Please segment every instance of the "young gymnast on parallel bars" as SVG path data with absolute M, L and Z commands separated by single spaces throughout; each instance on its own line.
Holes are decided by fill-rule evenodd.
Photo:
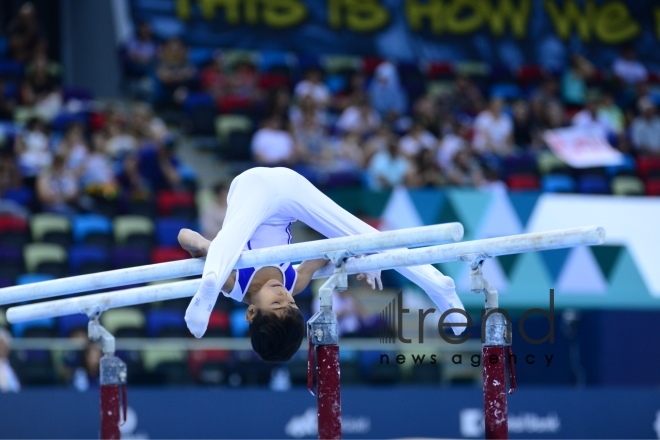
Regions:
M 249 304 L 246 313 L 253 348 L 262 359 L 269 362 L 286 362 L 298 351 L 305 333 L 305 324 L 303 316 L 296 306 L 293 296 L 300 292 L 309 284 L 315 271 L 324 266 L 329 261 L 323 258 L 301 262 L 296 271 L 289 262 L 274 266 L 233 269 L 243 250 L 259 249 L 291 243 L 290 225 L 299 220 L 328 238 L 374 233 L 378 231 L 342 208 L 321 192 L 302 176 L 287 168 L 251 168 L 232 180 L 228 195 L 226 216 L 222 228 L 211 243 L 193 230 L 181 229 L 178 239 L 181 245 L 195 257 L 206 257 L 201 284 L 187 309 L 185 317 L 188 328 L 195 337 L 201 338 L 205 333 L 212 310 L 221 290 L 225 296 Z M 395 269 L 422 288 L 442 311 L 464 308 L 456 294 L 454 281 L 430 265 Z M 364 279 L 373 289 L 382 287 L 379 271 L 358 275 L 358 279 Z M 466 323 L 466 318 L 461 313 L 451 313 L 445 321 L 453 323 Z M 464 329 L 459 326 L 451 326 L 458 335 Z

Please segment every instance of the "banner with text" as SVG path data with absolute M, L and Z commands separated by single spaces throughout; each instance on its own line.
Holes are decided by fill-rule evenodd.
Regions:
M 584 168 L 610 166 L 621 165 L 624 160 L 623 154 L 611 146 L 603 133 L 598 130 L 592 130 L 576 127 L 570 127 L 561 129 L 549 130 L 544 133 L 544 139 L 550 148 L 560 159 L 573 168 Z
M 620 0 L 288 0 L 136 0 L 131 2 L 133 19 L 149 21 L 160 38 L 176 35 L 183 36 L 191 45 L 200 46 L 260 50 L 281 50 L 313 55 L 332 54 L 372 55 L 402 60 L 438 59 L 451 61 L 478 60 L 501 66 L 517 66 L 527 63 L 537 64 L 552 68 L 562 68 L 570 52 L 579 51 L 601 66 L 610 66 L 617 53 L 617 46 L 624 44 L 634 44 L 642 60 L 650 66 L 660 67 L 660 4 L 654 0 L 624 1 Z

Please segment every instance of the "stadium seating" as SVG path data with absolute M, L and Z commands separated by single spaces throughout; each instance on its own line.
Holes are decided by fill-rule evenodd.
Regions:
M 20 274 L 25 272 L 25 267 L 22 249 L 20 247 L 14 246 L 0 245 L 0 276 L 13 280 L 15 280 Z
M 186 337 L 190 334 L 185 323 L 183 314 L 177 310 L 158 309 L 148 311 L 146 315 L 146 322 L 147 336 L 152 337 Z
M 568 192 L 566 193 L 574 192 L 576 188 L 576 184 L 573 178 L 567 175 L 559 174 L 550 174 L 542 177 L 542 190 L 545 192 Z
M 31 240 L 28 221 L 22 218 L 10 216 L 0 216 L 0 242 L 4 245 L 12 245 L 20 247 L 30 242 Z
M 139 247 L 150 248 L 154 242 L 154 223 L 152 219 L 147 217 L 131 215 L 122 215 L 116 217 L 113 221 L 115 244 L 124 245 L 130 245 Z
M 69 256 L 69 270 L 70 274 L 75 275 L 85 274 L 105 271 L 110 269 L 109 258 L 109 253 L 107 249 L 98 246 L 80 245 L 75 245 L 69 249 L 68 258 Z
M 151 263 L 155 264 L 160 263 L 181 260 L 185 259 L 190 258 L 190 254 L 188 252 L 177 246 L 160 246 L 155 248 L 151 252 Z
M 66 248 L 60 245 L 48 243 L 30 243 L 25 246 L 23 250 L 26 270 L 31 273 L 41 273 L 50 274 L 56 278 L 64 276 L 67 272 L 67 252 Z
M 61 215 L 44 213 L 45 214 L 35 214 L 30 217 L 30 226 L 33 241 L 38 242 L 45 242 L 58 244 L 64 246 L 70 245 L 71 241 L 71 223 L 67 217 Z
M 113 243 L 112 228 L 112 222 L 107 217 L 94 214 L 74 215 L 72 222 L 72 231 L 74 239 L 76 243 L 106 247 L 110 247 Z
M 126 337 L 144 337 L 146 334 L 146 322 L 144 314 L 139 308 L 119 308 L 117 309 L 111 309 L 104 312 L 101 317 L 101 322 L 104 327 L 117 338 Z
M 621 175 L 613 178 L 611 184 L 611 190 L 614 195 L 645 195 L 645 189 L 643 181 L 637 177 L 633 176 L 625 176 Z

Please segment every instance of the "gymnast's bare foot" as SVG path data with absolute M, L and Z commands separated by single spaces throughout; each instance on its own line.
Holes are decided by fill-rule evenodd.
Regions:
M 180 229 L 177 239 L 182 248 L 189 252 L 191 256 L 196 258 L 201 257 L 206 257 L 210 243 L 211 241 L 207 240 L 198 233 L 189 229 Z

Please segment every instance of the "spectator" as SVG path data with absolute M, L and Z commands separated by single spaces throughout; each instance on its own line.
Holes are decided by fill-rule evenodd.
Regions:
M 594 97 L 590 97 L 587 101 L 586 107 L 582 110 L 574 115 L 572 119 L 572 125 L 587 130 L 591 130 L 606 137 L 610 136 L 614 130 L 610 127 L 609 122 L 602 114 L 599 117 L 599 101 Z
M 538 90 L 536 90 L 530 100 L 531 111 L 534 119 L 539 120 L 543 118 L 544 113 L 549 105 L 558 104 L 562 105 L 558 83 L 555 78 L 547 78 L 542 83 Z
M 24 177 L 28 179 L 34 179 L 43 169 L 51 164 L 53 158 L 50 148 L 50 142 L 45 125 L 39 118 L 31 118 L 26 125 L 26 131 L 20 136 L 16 137 L 15 147 L 15 151 L 21 171 Z
M 408 98 L 407 93 L 400 84 L 398 73 L 394 64 L 387 62 L 382 62 L 376 69 L 374 73 L 374 78 L 369 88 L 369 99 L 374 109 L 379 115 L 383 119 L 392 123 L 396 122 L 407 112 L 408 104 Z
M 641 98 L 638 104 L 640 115 L 633 120 L 631 130 L 631 135 L 633 147 L 640 153 L 648 155 L 660 156 L 660 117 L 656 113 L 656 109 L 652 101 L 647 98 Z
M 305 95 L 301 99 L 299 108 L 292 109 L 291 116 L 291 122 L 293 135 L 299 149 L 304 152 L 304 157 L 301 158 L 304 163 L 320 165 L 329 162 L 328 140 L 326 131 L 324 114 L 317 109 L 317 104 L 310 95 Z
M 570 66 L 563 74 L 561 78 L 561 93 L 562 99 L 566 104 L 576 106 L 583 106 L 586 98 L 586 82 L 594 75 L 595 70 L 592 64 L 585 58 L 578 54 L 572 54 L 570 60 Z
M 646 81 L 648 74 L 646 67 L 641 62 L 637 60 L 634 48 L 631 46 L 626 46 L 621 50 L 620 55 L 614 62 L 612 68 L 614 75 L 624 84 L 628 86 L 633 86 L 639 83 Z
M 463 113 L 473 117 L 483 110 L 485 104 L 485 100 L 480 90 L 468 76 L 460 75 L 455 78 L 452 90 L 448 96 L 445 104 L 448 112 L 452 115 L 458 115 Z
M 301 100 L 308 95 L 319 109 L 324 109 L 329 105 L 331 96 L 329 89 L 323 82 L 323 73 L 321 69 L 317 67 L 313 67 L 308 69 L 303 79 L 295 86 L 294 93 L 296 100 Z
M 106 139 L 101 133 L 97 133 L 93 136 L 92 145 L 92 151 L 86 158 L 82 172 L 81 183 L 86 193 L 91 195 L 98 196 L 105 198 L 113 198 L 117 195 L 118 189 L 118 185 L 115 176 L 113 164 L 109 156 L 105 153 L 106 147 Z
M 367 184 L 369 189 L 374 190 L 380 190 L 392 188 L 396 186 L 403 185 L 407 183 L 408 176 L 411 171 L 411 165 L 407 158 L 401 154 L 399 147 L 395 139 L 391 139 L 388 145 L 387 149 L 377 152 L 371 159 L 366 172 Z
M 373 109 L 365 96 L 362 96 L 355 105 L 347 108 L 342 112 L 336 124 L 339 131 L 344 132 L 353 132 L 361 136 L 366 136 L 371 134 L 379 128 L 381 124 L 381 120 L 377 112 Z
M 452 169 L 454 156 L 458 151 L 469 148 L 468 147 L 467 135 L 470 127 L 465 119 L 452 118 L 452 120 L 450 129 L 445 133 L 439 143 L 436 155 L 436 162 L 441 169 L 446 172 Z
M 66 157 L 62 154 L 57 154 L 54 158 L 51 167 L 40 172 L 37 179 L 36 190 L 37 199 L 41 206 L 43 211 L 67 215 L 73 215 L 78 211 L 78 207 L 77 203 L 79 194 L 78 181 L 75 175 L 66 165 Z
M 481 155 L 489 155 L 504 156 L 510 153 L 513 143 L 513 123 L 510 117 L 504 111 L 504 100 L 497 98 L 493 98 L 490 102 L 489 107 L 478 115 L 474 123 L 474 134 L 473 145 L 476 151 Z
M 359 137 L 356 133 L 346 132 L 334 145 L 334 161 L 341 162 L 348 168 L 358 170 L 362 168 L 365 162 L 364 153 Z
M 211 94 L 217 102 L 221 99 L 225 97 L 229 90 L 229 76 L 225 70 L 221 51 L 218 50 L 214 52 L 212 61 L 200 71 L 200 83 L 201 89 Z
M 447 173 L 448 182 L 452 185 L 467 187 L 479 187 L 485 184 L 484 172 L 478 161 L 469 149 L 462 149 L 457 151 L 453 157 L 451 167 Z
M 430 95 L 426 95 L 419 98 L 413 105 L 413 115 L 414 120 L 421 124 L 424 130 L 428 132 L 437 138 L 440 137 L 442 124 L 440 112 L 439 112 L 437 100 Z
M 378 321 L 374 315 L 368 313 L 361 301 L 349 289 L 342 292 L 333 291 L 332 304 L 332 310 L 337 316 L 337 329 L 339 337 L 369 337 L 374 335 L 378 327 Z M 316 295 L 312 303 L 312 312 L 320 311 L 320 302 Z
M 512 107 L 513 133 L 513 144 L 519 149 L 523 150 L 536 149 L 540 145 L 537 127 L 532 119 L 529 107 L 526 101 L 522 100 L 517 100 Z
M 156 75 L 161 87 L 161 94 L 157 97 L 157 101 L 165 104 L 182 103 L 188 93 L 188 89 L 192 84 L 196 74 L 196 68 L 189 62 L 187 54 L 187 49 L 182 40 L 178 38 L 172 38 L 164 43 L 161 48 L 159 60 L 156 71 Z
M 291 106 L 291 96 L 289 90 L 284 87 L 279 87 L 274 89 L 269 90 L 266 101 L 265 110 L 266 108 L 266 115 L 275 115 L 283 118 L 288 115 L 292 120 L 298 116 L 294 114 L 298 108 Z
M 10 95 L 9 90 L 9 86 L 0 77 L 0 120 L 5 121 L 10 121 L 14 119 L 14 111 L 16 107 L 16 103 L 14 97 Z
M 597 114 L 598 119 L 602 121 L 612 132 L 614 134 L 618 136 L 624 132 L 625 124 L 625 120 L 624 115 L 620 108 L 617 106 L 611 93 L 606 93 L 602 98 L 601 103 L 598 109 Z
M 437 187 L 443 185 L 443 177 L 437 164 L 435 158 L 435 151 L 432 149 L 426 148 L 421 150 L 412 158 L 411 163 L 412 168 L 409 176 L 408 186 L 413 187 Z
M 173 140 L 169 139 L 170 140 L 149 142 L 143 145 L 136 153 L 138 171 L 151 194 L 155 194 L 161 191 L 175 189 L 180 185 L 182 179 L 178 169 L 179 161 L 174 154 L 174 145 Z
M 19 188 L 22 184 L 22 177 L 14 157 L 8 150 L 0 150 L 0 197 L 6 190 Z
M 346 86 L 342 90 L 337 93 L 336 100 L 336 109 L 340 111 L 340 112 L 358 103 L 365 94 L 366 90 L 364 76 L 359 72 L 354 72 L 349 75 Z
M 7 330 L 3 328 L 0 328 L 0 393 L 6 393 L 11 392 L 15 393 L 20 391 L 20 382 L 9 362 L 9 357 L 11 346 L 11 336 Z
M 238 98 L 243 102 L 251 105 L 260 99 L 259 78 L 256 68 L 250 61 L 239 61 L 234 67 L 229 79 L 229 84 L 230 88 L 229 93 L 234 99 Z
M 547 105 L 544 111 L 540 120 L 540 126 L 542 130 L 559 128 L 566 127 L 568 124 L 566 113 L 564 106 L 560 103 L 556 102 L 552 102 Z
M 58 154 L 63 154 L 66 158 L 66 165 L 77 177 L 83 174 L 89 150 L 84 137 L 84 128 L 82 124 L 77 121 L 68 125 L 66 129 L 62 140 L 57 150 Z
M 49 121 L 55 117 L 60 111 L 62 106 L 62 97 L 59 82 L 59 70 L 58 66 L 50 62 L 46 56 L 42 54 L 35 57 L 33 61 L 26 70 L 26 75 L 20 89 L 20 101 L 22 106 L 35 106 L 34 112 L 42 118 Z
M 129 75 L 137 77 L 144 77 L 150 73 L 156 63 L 158 52 L 158 47 L 153 37 L 151 26 L 146 21 L 142 21 L 137 24 L 136 35 L 127 42 L 125 51 L 126 57 L 126 68 Z
M 36 55 L 41 39 L 40 27 L 38 22 L 34 5 L 30 2 L 26 2 L 20 8 L 18 14 L 9 25 L 7 30 L 9 54 L 12 59 L 22 63 L 26 63 Z
M 221 229 L 225 218 L 227 207 L 228 185 L 223 182 L 216 184 L 213 188 L 213 200 L 203 208 L 200 214 L 200 218 L 201 232 L 204 237 L 209 240 L 213 240 Z
M 82 359 L 82 365 L 75 370 L 72 379 L 74 388 L 78 391 L 83 392 L 91 388 L 97 388 L 100 384 L 99 376 L 100 374 L 100 361 L 103 354 L 100 346 L 95 343 L 88 343 L 83 352 Z
M 272 116 L 263 121 L 262 126 L 254 135 L 251 146 L 253 157 L 256 162 L 261 165 L 272 166 L 280 165 L 287 166 L 293 165 L 297 160 L 297 153 L 293 137 L 290 132 L 284 128 L 282 119 L 278 116 Z
M 103 151 L 112 159 L 116 161 L 120 161 L 127 155 L 136 151 L 138 147 L 138 140 L 135 135 L 128 132 L 127 125 L 122 116 L 118 111 L 110 110 L 107 115 L 104 130 L 104 142 Z M 140 135 L 149 133 L 148 122 L 141 121 L 136 108 L 131 123 L 133 131 Z M 143 128 L 146 124 L 147 128 Z
M 437 144 L 437 139 L 432 134 L 425 130 L 423 126 L 419 121 L 414 121 L 410 131 L 400 139 L 399 144 L 400 150 L 404 156 L 410 159 L 418 156 L 422 150 L 434 150 Z

